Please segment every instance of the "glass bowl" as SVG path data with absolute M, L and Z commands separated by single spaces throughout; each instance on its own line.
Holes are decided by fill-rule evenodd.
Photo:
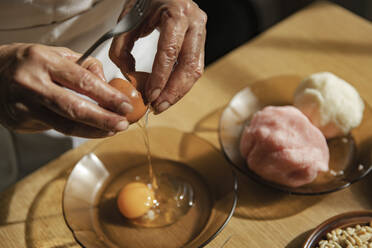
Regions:
M 209 243 L 224 227 L 230 219 L 235 209 L 237 201 L 237 179 L 231 167 L 220 152 L 204 140 L 192 134 L 184 133 L 175 129 L 159 128 L 148 128 L 151 150 L 155 174 L 167 173 L 190 183 L 194 190 L 195 204 L 188 212 L 174 223 L 168 226 L 147 228 L 135 226 L 128 222 L 120 213 L 116 205 L 116 195 L 125 182 L 119 178 L 127 173 L 148 163 L 143 137 L 139 129 L 130 130 L 105 140 L 96 147 L 93 151 L 82 158 L 74 167 L 66 183 L 63 198 L 63 212 L 67 223 L 77 241 L 85 247 L 144 247 L 149 248 L 198 247 L 202 247 Z M 161 166 L 163 160 L 174 166 Z
M 355 128 L 349 136 L 331 139 L 327 141 L 330 152 L 329 172 L 319 172 L 316 179 L 311 183 L 295 188 L 282 185 L 267 181 L 256 174 L 247 167 L 245 159 L 240 154 L 239 146 L 240 144 L 240 137 L 244 127 L 255 112 L 269 105 L 279 106 L 286 105 L 291 105 L 294 92 L 301 80 L 301 77 L 292 75 L 284 75 L 282 76 L 272 77 L 254 84 L 237 92 L 223 112 L 220 119 L 219 128 L 219 138 L 222 149 L 226 157 L 236 169 L 253 180 L 259 183 L 288 193 L 302 195 L 318 195 L 333 192 L 348 187 L 353 183 L 365 177 L 372 169 L 372 147 L 371 143 L 372 133 L 372 111 L 365 101 L 365 107 L 363 120 L 359 127 Z M 338 175 L 335 173 L 343 171 Z
M 318 244 L 322 239 L 326 239 L 326 235 L 335 229 L 340 228 L 345 229 L 343 228 L 352 227 L 358 225 L 369 225 L 372 220 L 372 211 L 368 210 L 362 210 L 360 211 L 356 211 L 348 212 L 341 214 L 335 216 L 328 219 L 315 228 L 310 234 L 304 244 L 302 248 L 316 248 Z

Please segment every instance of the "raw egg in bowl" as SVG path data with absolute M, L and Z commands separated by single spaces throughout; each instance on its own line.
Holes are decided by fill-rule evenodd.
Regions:
M 206 141 L 194 135 L 169 128 L 154 127 L 148 129 L 151 146 L 153 172 L 161 190 L 163 180 L 170 184 L 180 185 L 178 193 L 186 198 L 191 205 L 173 220 L 166 225 L 150 225 L 157 222 L 155 217 L 148 226 L 138 221 L 142 216 L 156 217 L 157 204 L 168 204 L 175 199 L 159 198 L 149 179 L 149 169 L 146 151 L 140 131 L 136 129 L 129 130 L 112 137 L 106 139 L 77 163 L 71 173 L 65 186 L 63 198 L 63 210 L 66 222 L 77 241 L 86 247 L 143 247 L 150 248 L 203 247 L 214 239 L 227 224 L 234 212 L 237 201 L 237 179 L 232 169 L 221 153 Z M 165 215 L 172 218 L 174 212 L 170 211 Z

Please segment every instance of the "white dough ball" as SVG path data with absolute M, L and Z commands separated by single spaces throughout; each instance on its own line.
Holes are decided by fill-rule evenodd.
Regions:
M 303 80 L 298 87 L 294 95 L 294 105 L 298 108 L 309 118 L 312 123 L 320 129 L 326 138 L 330 138 L 347 134 L 361 123 L 363 117 L 364 105 L 363 101 L 355 88 L 344 80 L 329 72 L 319 72 L 311 75 Z

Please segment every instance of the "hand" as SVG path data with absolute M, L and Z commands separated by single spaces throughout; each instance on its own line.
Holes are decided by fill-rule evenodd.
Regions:
M 0 124 L 15 131 L 35 132 L 53 128 L 65 134 L 70 135 L 92 138 L 109 136 L 119 131 L 125 130 L 128 126 L 127 120 L 122 116 L 131 111 L 132 108 L 127 97 L 107 84 L 105 82 L 102 66 L 98 60 L 89 57 L 80 67 L 75 62 L 81 55 L 66 48 L 58 47 L 51 47 L 33 44 L 12 44 L 0 46 Z M 99 105 L 77 95 L 76 92 L 83 94 L 96 101 Z
M 187 93 L 202 74 L 204 67 L 204 47 L 206 35 L 206 25 L 207 15 L 191 0 L 152 0 L 148 15 L 142 24 L 137 28 L 114 39 L 110 51 L 110 58 L 121 70 L 123 74 L 130 72 L 135 70 L 135 61 L 133 57 L 130 53 L 136 40 L 151 33 L 156 28 L 160 29 L 160 34 L 157 51 L 154 62 L 152 72 L 146 85 L 145 93 L 147 100 L 154 107 L 155 113 L 159 113 L 165 110 L 170 106 L 174 104 Z M 121 16 L 122 18 L 127 12 L 126 7 Z

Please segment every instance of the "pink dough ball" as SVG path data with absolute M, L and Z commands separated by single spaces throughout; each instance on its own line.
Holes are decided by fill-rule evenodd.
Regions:
M 311 123 L 307 117 L 300 111 L 296 108 L 291 106 L 268 106 L 254 114 L 250 124 L 246 126 L 242 134 L 240 144 L 240 151 L 242 155 L 246 160 L 249 168 L 264 179 L 280 184 L 292 187 L 298 187 L 311 182 L 316 178 L 319 171 L 328 171 L 329 152 L 326 140 L 321 131 Z

